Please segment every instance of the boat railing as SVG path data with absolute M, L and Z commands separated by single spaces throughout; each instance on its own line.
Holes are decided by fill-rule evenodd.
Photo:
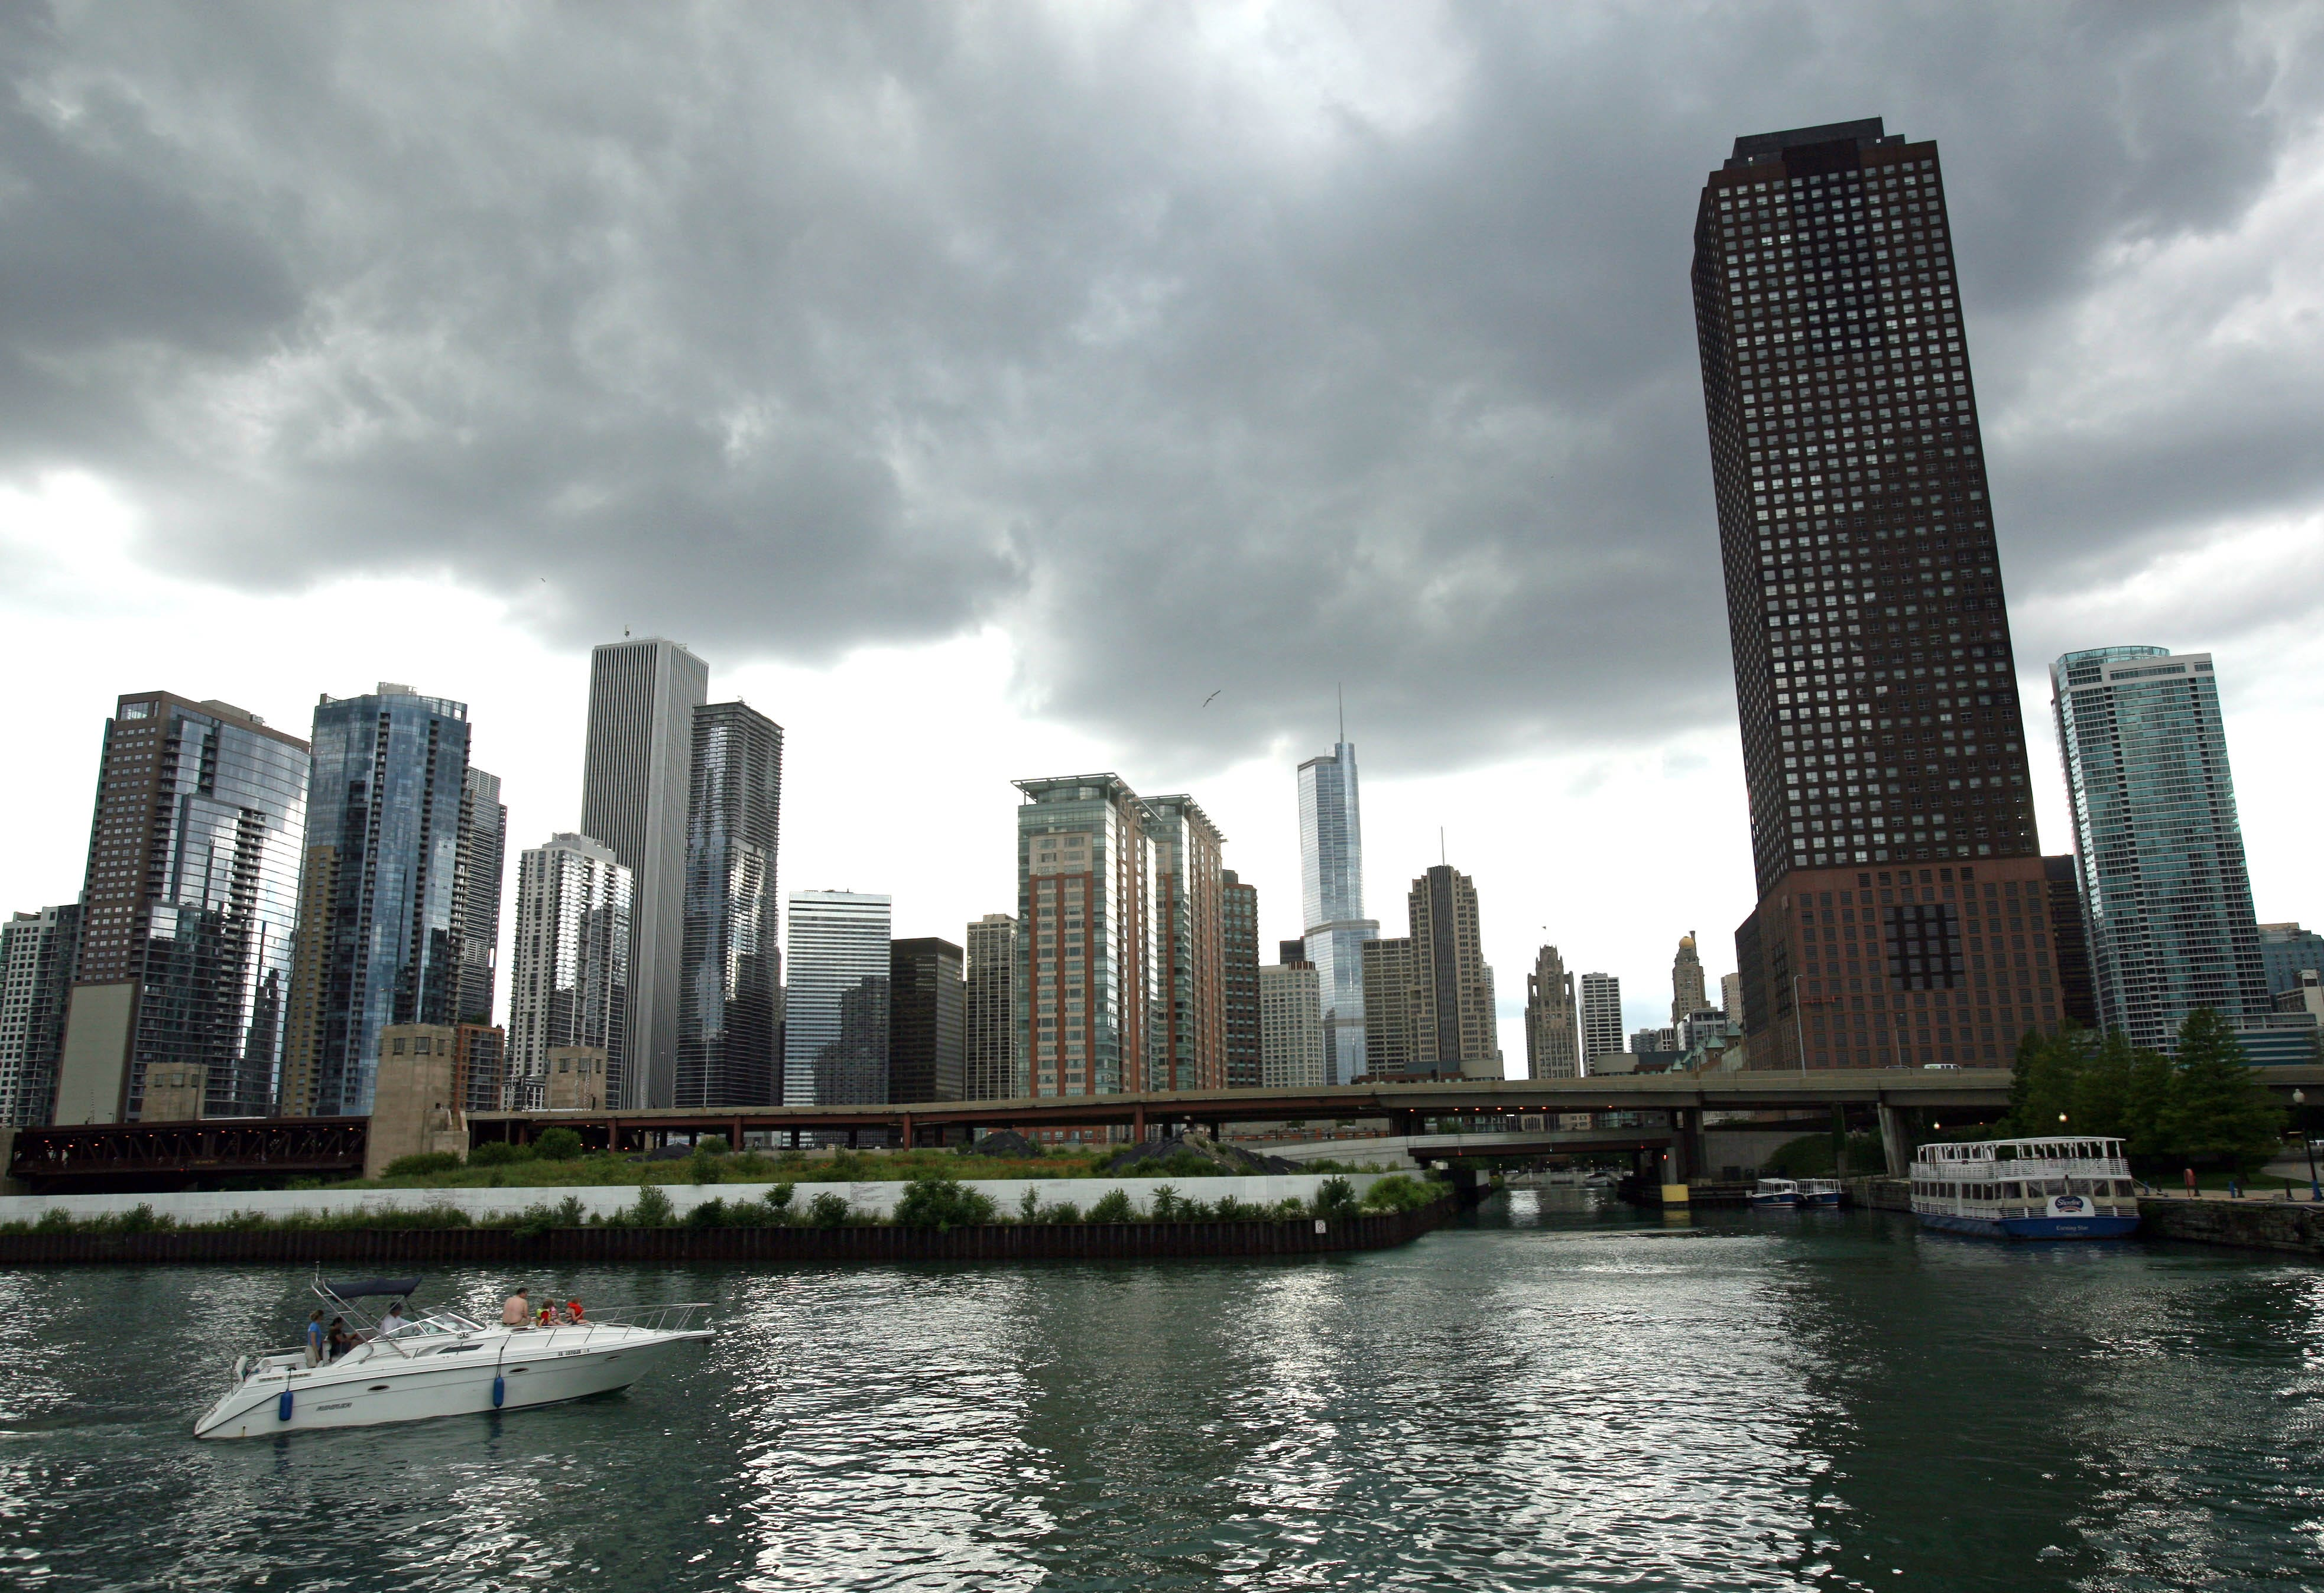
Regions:
M 710 1303 L 680 1303 L 659 1305 L 621 1308 L 602 1312 L 587 1312 L 580 1321 L 558 1321 L 529 1326 L 517 1331 L 545 1335 L 551 1345 L 585 1346 L 598 1329 L 611 1329 L 652 1332 L 678 1332 L 699 1331 L 701 1314 L 709 1312 Z

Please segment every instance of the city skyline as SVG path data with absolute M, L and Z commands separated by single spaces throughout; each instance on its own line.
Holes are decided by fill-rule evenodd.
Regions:
M 899 711 L 908 679 L 937 674 L 962 695 L 936 740 L 964 796 L 881 866 L 908 929 L 943 935 L 1008 901 L 981 852 L 1001 782 L 1027 768 L 1121 768 L 1202 796 L 1266 903 L 1265 939 L 1285 933 L 1279 766 L 1328 742 L 1333 683 L 1362 705 L 1369 851 L 1379 879 L 1410 878 L 1444 821 L 1493 897 L 1522 909 L 1488 926 L 1498 967 L 1523 966 L 1538 920 L 1580 966 L 1619 969 L 1641 993 L 1659 941 L 1700 922 L 1708 972 L 1725 972 L 1739 891 L 1725 843 L 1613 892 L 1597 857 L 1680 821 L 1698 838 L 1734 832 L 1738 785 L 1716 676 L 1716 576 L 1701 554 L 1710 500 L 1684 372 L 1683 238 L 1668 206 L 1739 130 L 1836 122 L 1873 112 L 1945 143 L 1963 312 L 1977 333 L 1997 533 L 2010 581 L 2020 699 L 2034 688 L 2024 662 L 2135 634 L 2227 664 L 2256 907 L 2271 921 L 2307 917 L 2322 878 L 2291 837 L 2301 716 L 2311 713 L 2295 580 L 2255 584 L 2238 569 L 2300 566 L 2311 544 L 2282 439 L 2302 429 L 2306 335 L 2254 266 L 2301 254 L 2300 114 L 2278 99 L 2232 151 L 2206 133 L 2239 92 L 2197 64 L 2255 44 L 2226 20 L 2143 18 L 2096 41 L 2033 97 L 2004 69 L 2066 25 L 2026 17 L 1955 60 L 2002 113 L 1966 119 L 1922 82 L 1913 18 L 1851 35 L 1818 60 L 1675 97 L 1634 62 L 1617 71 L 1637 141 L 1618 190 L 1591 182 L 1578 143 L 1534 138 L 1504 206 L 1440 268 L 1446 289 L 1481 265 L 1521 292 L 1463 291 L 1417 318 L 1279 253 L 1323 308 L 1280 369 L 1325 368 L 1377 338 L 1388 382 L 1337 384 L 1427 415 L 1432 394 L 1473 392 L 1505 428 L 1364 429 L 1328 405 L 1250 410 L 1263 382 L 1229 406 L 1248 436 L 1282 439 L 1264 474 L 1143 474 L 1075 421 L 1111 394 L 1173 427 L 1215 406 L 1116 384 L 1116 372 L 1215 368 L 1172 352 L 1238 347 L 1198 290 L 1191 315 L 1126 311 L 1110 327 L 1144 358 L 1064 370 L 1077 403 L 1027 412 L 1115 466 L 1078 473 L 1096 499 L 1006 472 L 944 510 L 969 457 L 940 421 L 899 509 L 853 516 L 844 462 L 786 428 L 836 421 L 797 391 L 765 404 L 726 350 L 707 350 L 720 401 L 670 395 L 679 432 L 724 440 L 727 467 L 596 471 L 603 449 L 558 453 L 613 391 L 588 380 L 546 401 L 520 357 L 483 433 L 547 472 L 518 498 L 396 500 L 435 451 L 337 478 L 280 432 L 223 476 L 188 451 L 183 481 L 92 433 L 51 432 L 10 475 L 4 532 L 28 571 L 11 612 L 37 646 L 99 640 L 123 674 L 33 706 L 32 740 L 71 764 L 106 695 L 176 670 L 142 614 L 198 606 L 230 638 L 191 688 L 297 726 L 300 696 L 335 678 L 438 678 L 479 707 L 522 840 L 575 826 L 567 684 L 576 650 L 630 630 L 689 639 L 733 686 L 822 741 L 826 813 L 844 811 L 852 776 L 906 773 L 857 729 Z M 2134 137 L 2105 112 L 2113 62 L 2136 58 L 2188 74 L 2162 124 Z M 313 262 L 398 252 L 314 250 L 236 222 L 250 280 L 317 292 Z M 164 362 L 113 392 L 198 426 L 233 411 Z M 1352 23 L 1360 78 L 1460 108 L 1494 86 L 1413 87 L 1386 41 Z M 38 855 L 8 862 L 9 911 L 69 900 L 70 870 Z M 1448 140 L 1416 201 L 1462 191 L 1443 177 L 1489 152 L 1463 115 L 1427 124 Z M 2050 731 L 2026 725 L 2041 833 L 2064 833 Z M 72 804 L 32 788 L 8 796 L 15 833 L 70 832 Z M 815 878 L 863 876 L 832 824 L 801 824 Z M 208 143 L 198 116 L 172 125 L 230 192 L 246 138 Z M 367 341 L 311 318 L 290 343 L 327 368 Z M 318 149 L 281 179 L 291 191 L 368 180 Z M 519 262 L 486 251 L 463 262 L 487 295 L 526 288 Z M 312 619 L 387 600 L 415 617 L 395 633 Z M 1237 165 L 1235 180 L 1293 201 L 1312 192 L 1289 167 Z M 1298 462 L 1364 458 L 1353 509 Z M 1497 40 L 1545 82 L 1572 69 L 1544 39 Z M 434 348 L 505 346 L 513 317 L 436 336 Z M 1375 197 L 1404 167 L 1343 168 L 1329 144 L 1321 159 Z M 1503 824 L 1495 793 L 1537 794 L 1538 827 Z M 795 491 L 800 458 L 833 461 L 830 499 Z M 420 386 L 397 388 L 423 436 L 444 410 Z M 100 340 L 123 312 L 101 300 L 66 323 Z M 659 558 L 640 551 L 643 529 L 720 557 Z M 57 50 L 109 59 L 111 41 L 67 24 Z M 1020 365 L 954 346 L 964 380 Z M 186 89 L 116 61 L 161 106 Z M 1124 579 L 1125 548 L 1183 553 Z M 1368 233 L 1383 272 L 1410 269 L 1393 239 Z M 970 538 L 920 544 L 913 529 L 973 525 Z M 771 584 L 779 603 L 742 609 L 735 594 Z M 1607 903 L 1589 924 L 1563 919 L 1572 899 Z M 803 520 L 762 511 L 772 502 L 817 503 Z M 1484 348 L 1536 350 L 1513 364 L 1480 363 Z M 1252 105 L 1260 125 L 1287 131 L 1284 106 Z M 1170 259 L 1214 291 L 1211 261 Z M 401 379 L 438 367 L 422 339 Z M 1619 567 L 1591 552 L 1622 527 Z M 1482 451 L 1444 470 L 1454 435 Z M 1115 263 L 1159 262 L 1133 237 Z M 1019 524 L 1007 560 L 983 539 Z M 887 376 L 882 397 L 930 417 Z M 281 657 L 314 660 L 295 691 Z M 77 369 L 72 343 L 35 363 Z M 1148 460 L 1216 458 L 1197 446 Z

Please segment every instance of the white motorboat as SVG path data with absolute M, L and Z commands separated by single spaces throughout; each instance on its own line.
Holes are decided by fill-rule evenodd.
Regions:
M 1801 1204 L 1801 1186 L 1796 1181 L 1779 1178 L 1759 1178 L 1748 1199 L 1749 1205 L 1755 1208 L 1795 1210 Z
M 1798 1203 L 1803 1208 L 1817 1207 L 1838 1208 L 1841 1203 L 1845 1187 L 1840 1181 L 1830 1179 L 1809 1178 L 1798 1181 Z
M 327 1310 L 346 1317 L 367 1335 L 340 1357 L 312 1365 L 305 1348 L 237 1358 L 227 1390 L 195 1424 L 197 1439 L 230 1439 L 326 1428 L 364 1426 L 556 1404 L 624 1388 L 664 1361 L 677 1345 L 714 1336 L 695 1323 L 707 1304 L 666 1305 L 554 1325 L 487 1326 L 447 1311 L 374 1325 L 352 1302 L 380 1295 L 408 1299 L 420 1281 L 411 1278 L 314 1284 Z

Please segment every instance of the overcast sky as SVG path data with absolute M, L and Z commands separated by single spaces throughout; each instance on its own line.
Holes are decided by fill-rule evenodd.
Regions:
M 1014 902 L 1010 777 L 1113 769 L 1143 792 L 1194 791 L 1230 835 L 1229 861 L 1260 887 L 1264 944 L 1298 931 L 1294 766 L 1331 743 L 1338 685 L 1362 767 L 1370 912 L 1400 933 L 1408 879 L 1445 851 L 1477 879 L 1511 1072 L 1523 1072 L 1523 977 L 1541 940 L 1623 978 L 1633 1023 L 1661 1019 L 1676 936 L 1699 928 L 1714 980 L 1751 899 L 1748 833 L 1687 274 L 1696 193 L 1738 134 L 1873 115 L 1941 150 L 2047 850 L 2068 850 L 2045 667 L 2065 649 L 2138 641 L 2216 652 L 2261 917 L 2324 919 L 2314 820 L 2324 663 L 2324 14 L 2316 6 L 1107 5 L 565 7 L 9 5 L 0 30 L 0 612 L 20 684 L 0 807 L 0 908 L 28 909 L 78 891 L 101 723 L 118 692 L 155 688 L 236 702 L 303 734 L 314 700 L 394 678 L 472 704 L 477 762 L 505 778 L 514 850 L 576 822 L 588 646 L 623 631 L 679 637 L 788 732 L 781 884 L 892 891 L 899 934 L 945 934 Z

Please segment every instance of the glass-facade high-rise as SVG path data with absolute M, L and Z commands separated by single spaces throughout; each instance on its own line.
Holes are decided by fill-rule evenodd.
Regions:
M 1302 863 L 1302 902 L 1306 957 L 1316 968 L 1323 1010 L 1328 1068 L 1334 1084 L 1348 1084 L 1366 1070 L 1362 943 L 1378 938 L 1379 924 L 1364 916 L 1361 835 L 1358 774 L 1354 748 L 1342 740 L 1330 756 L 1308 760 L 1298 768 L 1298 796 Z
M 1937 146 L 1886 132 L 1878 118 L 1741 137 L 1697 196 L 1692 277 L 1759 901 L 1736 935 L 1750 1066 L 2002 1065 L 2025 1030 L 2060 1021 L 2059 988 L 2046 944 L 2021 968 L 1988 945 L 2011 912 L 2045 896 L 1987 476 Z
M 883 1102 L 887 1100 L 887 1048 L 892 901 L 890 896 L 833 890 L 808 890 L 788 894 L 783 1103 L 791 1105 Z
M 119 1121 L 138 1118 L 149 1069 L 195 1081 L 207 1116 L 263 1116 L 272 1110 L 283 1055 L 284 1012 L 299 896 L 300 834 L 308 824 L 309 747 L 235 707 L 151 692 L 121 696 L 106 734 L 82 901 L 81 943 L 59 1072 L 57 1122 Z
M 2077 864 L 2098 1010 L 2104 1025 L 2144 1046 L 2172 1050 L 2181 1021 L 2199 1007 L 2213 1008 L 2235 1022 L 2264 1022 L 2270 1002 L 2211 658 L 2144 645 L 2070 651 L 2052 665 L 2053 704 L 2076 839 Z
M 708 667 L 682 645 L 661 638 L 639 638 L 602 645 L 593 649 L 580 831 L 604 843 L 633 874 L 635 898 L 627 1052 L 622 1074 L 609 1081 L 609 1099 L 629 1108 L 668 1107 L 675 1101 L 685 924 L 686 863 L 696 710 L 707 703 Z
M 455 887 L 456 943 L 459 964 L 455 1006 L 460 1024 L 489 1027 L 495 1006 L 498 939 L 504 883 L 507 808 L 501 799 L 501 778 L 471 766 L 464 780 Z
M 675 1104 L 681 1107 L 772 1105 L 779 1097 L 781 971 L 777 890 L 783 732 L 765 715 L 736 701 L 696 709 L 687 837 L 684 940 Z
M 392 1024 L 452 1025 L 460 986 L 456 891 L 469 740 L 466 704 L 383 682 L 374 694 L 341 699 L 325 697 L 315 711 L 292 1021 L 281 1107 L 288 1115 L 367 1115 L 372 1110 L 380 1032 Z
M 1157 990 L 1155 914 L 1158 885 L 1148 807 L 1117 774 L 1104 773 L 1016 781 L 1028 800 L 1016 810 L 1019 922 L 1016 1031 L 1033 1096 L 1139 1092 L 1148 1088 L 1148 1055 Z
M 888 1100 L 902 1103 L 955 1100 L 964 1098 L 966 998 L 963 948 L 936 936 L 891 941 L 888 1064 Z
M 1240 880 L 1234 870 L 1222 874 L 1222 975 L 1224 982 L 1225 1045 L 1225 1088 L 1253 1089 L 1261 1082 L 1262 1045 L 1261 1001 L 1259 993 L 1259 916 L 1256 887 Z
M 520 856 L 505 1073 L 509 1107 L 521 1110 L 544 1108 L 551 1053 L 567 1047 L 592 1046 L 604 1051 L 610 1072 L 625 1054 L 634 879 L 609 848 L 585 834 L 561 833 Z
M 0 931 L 0 1128 L 39 1126 L 50 1122 L 79 935 L 80 905 L 67 904 L 14 915 Z
M 1226 1000 L 1222 851 L 1224 839 L 1191 796 L 1173 795 L 1147 798 L 1144 829 L 1153 858 L 1153 956 L 1157 999 L 1152 1002 L 1144 1090 L 1157 1091 L 1221 1090 L 1226 1084 Z

